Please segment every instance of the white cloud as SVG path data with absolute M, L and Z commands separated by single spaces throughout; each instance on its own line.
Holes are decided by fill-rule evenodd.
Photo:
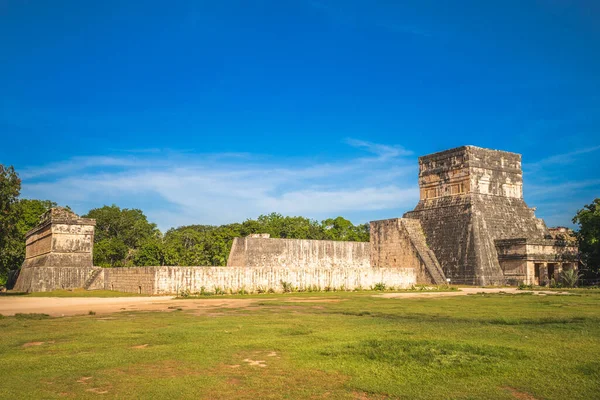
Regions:
M 340 215 L 357 215 L 365 211 L 379 211 L 394 212 L 399 216 L 416 205 L 418 198 L 416 183 L 417 165 L 416 159 L 406 157 L 413 153 L 399 146 L 388 146 L 348 138 L 347 143 L 372 154 L 339 162 L 316 162 L 310 158 L 293 160 L 272 160 L 265 157 L 196 154 L 171 152 L 164 154 L 154 152 L 141 152 L 134 154 L 86 157 L 75 157 L 69 160 L 37 168 L 27 168 L 23 174 L 23 196 L 33 198 L 50 199 L 62 204 L 68 204 L 81 214 L 92 208 L 114 203 L 122 207 L 142 209 L 162 229 L 185 224 L 219 224 L 240 221 L 270 212 L 278 212 L 288 215 L 301 215 L 317 219 Z

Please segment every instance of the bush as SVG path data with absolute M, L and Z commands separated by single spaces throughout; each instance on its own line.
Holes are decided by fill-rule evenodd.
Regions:
M 39 313 L 16 313 L 14 318 L 21 319 L 38 320 L 45 319 L 51 317 L 47 314 Z
M 526 284 L 522 282 L 518 285 L 517 289 L 520 290 L 531 290 L 533 289 L 533 285 L 531 284 Z
M 290 282 L 286 282 L 282 280 L 281 279 L 280 283 L 282 287 L 284 293 L 287 293 L 292 292 L 293 288 L 292 284 Z
M 373 290 L 380 291 L 385 291 L 386 287 L 386 284 L 383 282 L 379 282 L 374 285 Z
M 565 287 L 572 288 L 577 286 L 578 282 L 582 275 L 579 273 L 574 269 L 570 269 L 568 270 L 564 270 L 561 274 L 561 278 Z
M 214 294 L 217 295 L 222 295 L 226 294 L 225 290 L 223 288 L 215 286 Z

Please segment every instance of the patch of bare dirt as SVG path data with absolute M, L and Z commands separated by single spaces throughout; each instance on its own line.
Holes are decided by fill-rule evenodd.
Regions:
M 98 394 L 104 394 L 108 393 L 108 390 L 103 389 L 99 388 L 91 388 L 86 390 L 88 392 L 90 392 Z
M 342 301 L 342 299 L 332 299 L 312 298 L 304 298 L 302 299 L 286 299 L 285 302 L 300 303 L 337 303 Z
M 29 342 L 22 345 L 23 348 L 26 348 L 34 346 L 40 346 L 44 344 L 46 342 L 39 341 L 35 341 L 33 342 Z
M 89 383 L 87 381 L 93 378 L 89 376 L 87 377 L 83 377 L 76 381 L 79 383 L 85 384 Z
M 254 366 L 263 367 L 261 368 L 267 367 L 266 361 L 262 360 L 256 360 L 248 359 L 249 358 L 245 359 L 242 361 L 248 363 L 249 366 Z
M 179 300 L 172 297 L 138 297 L 116 298 L 49 298 L 35 297 L 1 296 L 0 301 L 0 314 L 7 316 L 12 316 L 17 313 L 44 313 L 54 317 L 80 315 L 87 315 L 91 309 L 98 315 L 107 314 L 123 311 L 171 311 L 181 308 L 194 308 L 199 312 L 213 312 L 217 309 L 224 309 L 246 308 L 259 302 L 259 299 L 199 299 Z
M 382 399 L 386 399 L 387 397 L 380 395 L 369 394 L 365 392 L 359 391 L 354 391 L 352 394 L 354 399 L 357 400 L 369 400 Z
M 515 399 L 522 400 L 537 400 L 535 397 L 528 393 L 520 391 L 514 388 L 510 387 L 504 387 L 504 389 L 511 393 L 511 394 Z
M 133 346 L 130 348 L 135 349 L 143 349 L 148 347 L 148 344 L 144 344 L 142 345 Z

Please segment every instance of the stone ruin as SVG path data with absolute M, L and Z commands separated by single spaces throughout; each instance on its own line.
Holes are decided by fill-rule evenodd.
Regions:
M 93 251 L 95 219 L 81 218 L 66 208 L 52 208 L 41 216 L 40 223 L 26 234 L 26 254 L 14 290 L 26 292 L 84 287 L 88 278 L 97 273 L 102 269 L 93 266 L 92 251 Z
M 38 226 L 26 234 L 26 256 L 14 290 L 27 292 L 77 288 L 114 290 L 144 294 L 164 294 L 209 291 L 238 292 L 282 291 L 284 286 L 307 290 L 358 289 L 383 284 L 389 287 L 406 288 L 416 284 L 443 284 L 449 282 L 456 284 L 497 285 L 527 283 L 546 285 L 553 279 L 559 282 L 561 270 L 577 268 L 578 263 L 576 242 L 567 228 L 549 229 L 524 202 L 520 154 L 467 146 L 419 157 L 420 201 L 414 210 L 399 218 L 370 222 L 370 243 L 270 238 L 268 234 L 254 234 L 247 237 L 234 239 L 226 267 L 187 267 L 167 266 L 99 269 L 91 264 L 95 221 L 79 217 L 66 209 L 54 208 L 43 215 Z
M 452 282 L 462 284 L 489 285 L 516 284 L 520 283 L 547 284 L 552 277 L 558 282 L 562 269 L 576 268 L 578 261 L 576 244 L 558 238 L 523 200 L 523 186 L 520 154 L 469 146 L 464 146 L 419 158 L 419 175 L 420 201 L 414 210 L 405 214 L 404 218 L 419 219 L 427 239 L 427 244 L 435 254 L 445 274 Z

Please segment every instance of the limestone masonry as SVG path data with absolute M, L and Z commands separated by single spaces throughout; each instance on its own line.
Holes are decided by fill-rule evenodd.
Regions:
M 558 280 L 560 271 L 564 268 L 568 269 L 577 267 L 577 249 L 575 245 L 554 237 L 541 219 L 536 218 L 534 211 L 525 204 L 523 197 L 521 158 L 519 154 L 467 146 L 419 157 L 419 176 L 420 200 L 414 211 L 406 213 L 403 217 L 420 220 L 428 245 L 435 254 L 445 274 L 455 283 L 487 285 L 494 284 L 516 284 L 520 282 L 547 284 L 551 278 Z
M 420 201 L 414 210 L 399 218 L 370 222 L 370 243 L 270 238 L 268 234 L 259 234 L 234 240 L 226 267 L 181 267 L 165 266 L 105 269 L 92 266 L 92 253 L 95 221 L 79 217 L 66 209 L 54 208 L 43 215 L 38 226 L 26 234 L 26 256 L 14 290 L 27 292 L 77 288 L 114 290 L 144 294 L 164 294 L 209 291 L 238 292 L 282 291 L 285 285 L 301 289 L 355 289 L 384 284 L 388 287 L 405 288 L 417 284 L 442 284 L 446 282 L 483 285 L 517 284 L 521 282 L 545 285 L 553 279 L 559 281 L 561 270 L 577 268 L 577 247 L 567 228 L 549 229 L 524 202 L 520 154 L 467 146 L 419 157 Z

